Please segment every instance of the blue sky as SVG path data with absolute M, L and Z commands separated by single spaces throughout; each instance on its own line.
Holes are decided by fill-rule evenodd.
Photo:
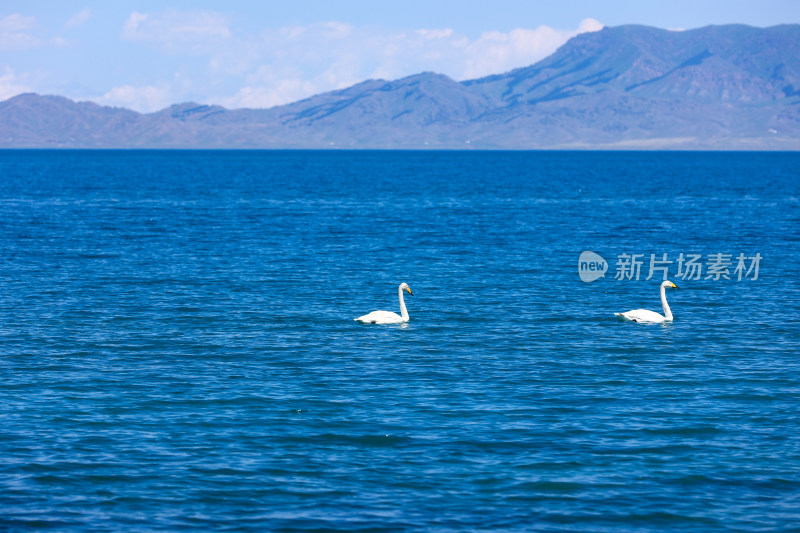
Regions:
M 461 81 L 504 71 L 538 62 L 577 33 L 625 24 L 642 24 L 681 31 L 711 24 L 742 23 L 760 27 L 800 22 L 800 0 L 542 0 L 428 1 L 381 2 L 363 0 L 246 2 L 238 1 L 100 1 L 72 2 L 4 0 L 0 6 L 0 101 L 24 92 L 51 93 L 149 113 L 179 102 L 193 101 L 230 107 L 271 107 L 374 78 L 394 79 L 424 71 L 436 71 Z

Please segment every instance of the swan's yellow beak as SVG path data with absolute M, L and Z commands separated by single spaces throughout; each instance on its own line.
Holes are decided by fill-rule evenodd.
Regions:
M 409 287 L 406 287 L 405 290 L 406 291 L 411 295 L 413 296 L 413 293 Z
M 679 287 L 673 283 L 672 284 L 672 288 L 678 289 Z

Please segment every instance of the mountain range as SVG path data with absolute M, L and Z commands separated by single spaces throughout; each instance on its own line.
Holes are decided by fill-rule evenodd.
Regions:
M 397 80 L 369 80 L 354 86 L 268 109 L 236 109 L 185 103 L 147 114 L 54 96 L 23 94 L 0 103 L 0 148 L 166 148 L 323 149 L 697 149 L 800 150 L 800 24 L 759 28 L 741 25 L 710 26 L 688 31 L 671 31 L 631 24 L 578 35 L 539 63 L 505 73 L 462 82 L 434 73 L 423 73 Z

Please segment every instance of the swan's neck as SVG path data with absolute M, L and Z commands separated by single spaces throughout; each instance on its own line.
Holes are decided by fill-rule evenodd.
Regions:
M 399 287 L 398 292 L 399 303 L 401 312 L 401 316 L 404 321 L 409 321 L 409 315 L 404 301 L 403 290 Z
M 660 289 L 660 294 L 662 307 L 664 312 L 664 315 L 667 320 L 672 321 L 673 319 L 673 315 L 667 301 L 666 296 L 665 287 L 662 286 Z

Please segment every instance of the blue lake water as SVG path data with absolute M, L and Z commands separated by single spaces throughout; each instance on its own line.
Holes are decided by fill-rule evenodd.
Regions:
M 0 530 L 23 531 L 636 531 L 798 531 L 800 506 L 800 153 L 2 151 L 0 166 Z M 620 322 L 612 313 L 641 307 L 660 311 L 658 288 L 664 272 L 681 288 L 666 293 L 676 320 L 664 326 Z M 352 319 L 378 308 L 398 312 L 397 286 L 405 280 L 415 293 L 405 298 L 412 319 L 405 325 L 362 325 Z M 607 261 L 606 275 L 592 282 L 580 281 L 578 258 L 591 250 Z

